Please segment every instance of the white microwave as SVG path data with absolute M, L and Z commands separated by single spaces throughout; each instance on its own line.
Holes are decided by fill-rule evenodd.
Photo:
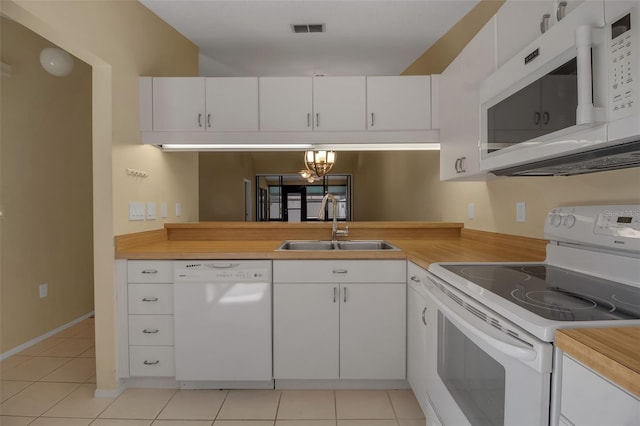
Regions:
M 640 166 L 640 2 L 620 0 L 585 0 L 582 4 L 501 67 L 484 81 L 480 90 L 480 169 L 499 175 L 567 175 Z

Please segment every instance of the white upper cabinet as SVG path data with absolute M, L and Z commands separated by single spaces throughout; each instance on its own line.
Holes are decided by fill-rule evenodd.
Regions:
M 258 131 L 258 79 L 254 77 L 227 78 L 179 77 L 161 77 L 159 78 L 143 78 L 144 83 L 146 87 L 151 82 L 152 130 L 158 132 L 193 132 L 216 131 Z M 141 128 L 145 128 L 143 119 L 141 117 Z M 144 99 L 141 94 L 141 106 Z
M 258 112 L 258 77 L 225 77 L 223 78 L 206 78 L 206 122 L 208 131 L 259 131 Z
M 352 77 L 313 77 L 313 93 L 314 131 L 366 131 L 366 78 L 358 76 Z
M 182 132 L 205 131 L 205 78 L 181 77 L 153 78 L 152 85 L 153 131 L 169 131 Z
M 430 76 L 376 76 L 367 78 L 367 130 L 420 130 L 431 129 L 431 81 Z
M 507 0 L 497 12 L 497 52 L 498 66 L 502 65 L 542 34 L 541 27 L 544 18 L 547 14 L 548 29 L 558 22 L 558 17 L 562 17 L 562 9 L 565 16 L 585 0 Z M 561 5 L 566 2 L 566 6 Z
M 312 77 L 261 77 L 259 83 L 259 97 L 260 131 L 313 131 L 312 82 Z
M 496 70 L 495 57 L 495 32 L 496 18 L 494 17 L 486 24 L 447 68 L 440 78 L 440 86 L 442 95 L 440 99 L 440 133 L 441 139 L 440 162 L 440 180 L 463 179 L 483 180 L 484 176 L 479 173 L 479 150 L 478 146 L 480 117 L 479 104 L 479 89 L 483 80 Z

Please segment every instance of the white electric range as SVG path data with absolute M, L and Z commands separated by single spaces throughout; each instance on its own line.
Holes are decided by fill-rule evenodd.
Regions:
M 436 263 L 429 267 L 430 276 L 426 288 L 432 308 L 428 315 L 432 333 L 437 342 L 428 356 L 428 404 L 434 424 L 546 425 L 553 422 L 556 397 L 552 388 L 555 331 L 560 328 L 640 326 L 640 204 L 560 207 L 550 210 L 545 223 L 545 236 L 549 241 L 545 262 L 507 263 Z

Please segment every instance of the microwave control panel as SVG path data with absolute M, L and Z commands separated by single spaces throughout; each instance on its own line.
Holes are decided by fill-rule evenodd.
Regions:
M 636 80 L 638 79 L 636 67 L 637 63 L 636 53 L 638 49 L 636 36 L 640 22 L 633 22 L 637 14 L 629 12 L 610 24 L 607 33 L 609 39 L 607 41 L 608 45 L 610 97 L 609 103 L 610 107 L 609 115 L 611 121 L 630 116 L 637 107 L 637 85 Z

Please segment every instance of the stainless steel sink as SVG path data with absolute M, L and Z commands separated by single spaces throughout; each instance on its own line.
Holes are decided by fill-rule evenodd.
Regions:
M 361 240 L 339 241 L 334 242 L 322 240 L 289 240 L 282 243 L 276 250 L 279 251 L 289 251 L 293 250 L 302 251 L 326 251 L 333 250 L 386 251 L 397 251 L 401 250 L 386 241 L 380 240 Z
M 359 241 L 354 240 L 350 241 L 341 241 L 337 243 L 338 249 L 343 250 L 400 250 L 386 241 L 379 240 L 365 241 Z
M 314 251 L 335 250 L 335 245 L 330 241 L 285 241 L 279 246 L 277 250 L 309 250 Z

